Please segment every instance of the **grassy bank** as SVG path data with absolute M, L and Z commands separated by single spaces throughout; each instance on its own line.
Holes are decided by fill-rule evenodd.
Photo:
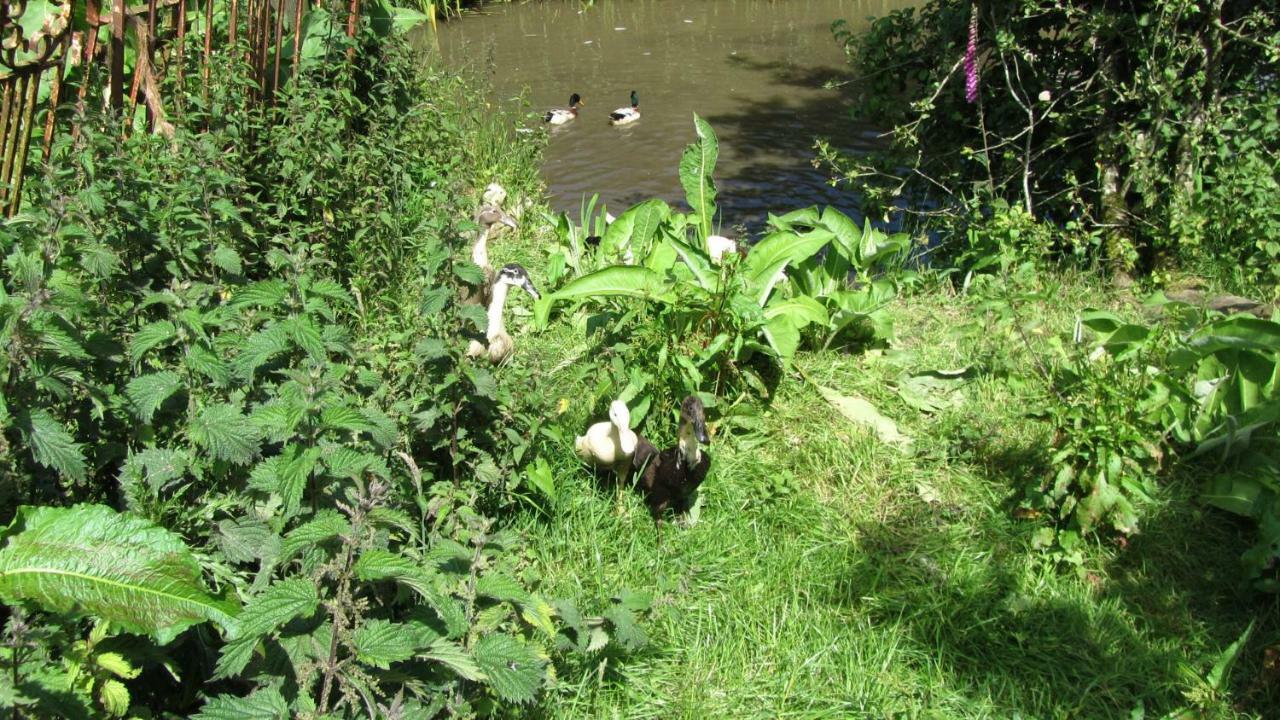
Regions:
M 1094 276 L 1049 274 L 1037 283 L 1055 288 L 1050 297 L 1019 312 L 1042 323 L 1026 335 L 988 313 L 981 298 L 956 294 L 948 283 L 933 284 L 891 305 L 897 339 L 887 351 L 801 353 L 797 367 L 814 382 L 868 398 L 915 440 L 908 452 L 880 442 L 869 432 L 844 420 L 798 372 L 787 373 L 750 428 L 715 433 L 712 475 L 703 487 L 698 521 L 689 528 L 664 524 L 660 541 L 639 496 L 600 485 L 563 442 L 544 451 L 557 476 L 558 496 L 550 515 L 528 512 L 517 519 L 546 594 L 595 605 L 627 588 L 654 592 L 650 649 L 621 664 L 607 661 L 565 673 L 541 710 L 549 717 L 1129 717 L 1157 717 L 1189 707 L 1196 717 L 1264 717 L 1280 698 L 1261 657 L 1280 637 L 1280 605 L 1241 584 L 1238 557 L 1253 541 L 1250 527 L 1194 501 L 1198 478 L 1175 472 L 1142 516 L 1141 533 L 1125 546 L 1111 540 L 1089 544 L 1079 566 L 1062 566 L 1030 545 L 1037 518 L 1014 517 L 1017 491 L 1046 474 L 1050 429 L 1027 411 L 1044 403 L 1048 387 L 1039 380 L 1051 337 L 1069 337 L 1079 309 L 1104 306 L 1135 317 L 1141 311 L 1131 293 L 1115 290 Z M 512 373 L 538 369 L 540 395 L 574 400 L 556 421 L 566 436 L 602 415 L 606 397 L 586 402 L 580 369 L 600 353 L 567 321 L 541 334 L 524 333 Z M 893 389 L 907 373 L 961 369 L 969 376 L 932 415 L 913 409 Z M 1218 689 L 1205 678 L 1254 618 L 1259 623 L 1235 673 Z M 548 237 L 528 236 L 505 253 L 537 269 Z

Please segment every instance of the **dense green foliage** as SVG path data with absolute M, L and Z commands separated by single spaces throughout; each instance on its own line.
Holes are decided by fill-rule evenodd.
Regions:
M 1128 269 L 1141 260 L 1147 268 L 1161 258 L 1229 257 L 1273 283 L 1279 227 L 1273 210 L 1280 202 L 1275 178 L 1280 167 L 1280 123 L 1274 111 L 1280 100 L 1280 19 L 1272 4 L 1237 1 L 1154 0 L 1132 3 L 935 0 L 882 17 L 864 35 L 836 26 L 853 65 L 856 106 L 892 131 L 892 149 L 871 159 L 826 155 L 878 207 L 905 193 L 915 208 L 929 208 L 930 225 L 955 229 L 1002 207 L 1016 207 L 1061 229 L 1038 239 L 1030 249 L 1036 254 L 1078 255 Z M 976 13 L 975 79 L 978 84 L 977 103 L 967 104 L 965 61 L 972 12 Z M 996 248 L 952 243 L 952 252 L 970 251 L 981 260 Z
M 1280 563 L 1280 488 L 1275 431 L 1280 419 L 1280 324 L 1151 296 L 1142 310 L 1135 296 L 1044 262 L 1069 250 L 1114 260 L 1116 247 L 1072 204 L 1091 195 L 1050 172 L 1024 196 L 1013 176 L 955 204 L 966 250 L 956 268 L 904 266 L 912 243 L 826 207 L 783 212 L 739 252 L 717 251 L 716 133 L 698 116 L 678 169 L 691 213 L 649 199 L 610 221 L 585 207 L 581 221 L 537 222 L 537 140 L 469 101 L 476 87 L 423 63 L 400 40 L 363 35 L 355 63 L 314 64 L 269 107 L 243 102 L 247 71 L 233 58 L 214 68 L 209 93 L 182 94 L 172 140 L 125 132 L 117 119 L 88 111 L 77 136 L 63 136 L 19 217 L 0 226 L 0 333 L 7 351 L 0 407 L 0 489 L 9 526 L 0 535 L 0 705 L 20 717 L 245 717 L 630 716 L 1263 717 L 1280 693 L 1269 658 L 1280 646 L 1275 601 Z M 602 490 L 569 443 L 615 397 L 629 403 L 633 424 L 659 446 L 674 441 L 673 407 L 686 392 L 707 399 L 714 465 L 692 509 L 662 536 L 638 501 Z M 494 179 L 507 186 L 520 230 L 489 238 L 496 263 L 525 262 L 546 296 L 510 313 L 518 350 L 501 368 L 466 361 L 462 349 L 485 330 L 484 310 L 457 299 L 484 276 L 467 258 L 481 188 Z M 1193 208 L 1239 219 L 1241 199 L 1268 198 L 1266 126 L 1257 148 L 1233 139 Z M 873 39 L 926 32 L 945 14 L 940 4 L 878 24 Z M 1066 34 L 1030 39 L 1013 23 L 1009 47 L 1069 42 Z M 1142 252 L 1168 249 L 1137 233 L 1124 239 Z M 1238 196 L 1214 185 L 1237 163 Z M 1009 51 L 1009 68 L 1041 57 Z M 915 57 L 887 40 L 878 52 Z
M 527 589 L 517 537 L 476 512 L 513 502 L 526 452 L 538 433 L 487 369 L 462 361 L 464 341 L 484 328 L 485 316 L 457 303 L 460 283 L 475 274 L 459 244 L 471 231 L 472 189 L 499 177 L 514 188 L 529 189 L 537 143 L 512 144 L 502 120 L 467 110 L 468 83 L 422 64 L 403 41 L 365 38 L 359 63 L 318 63 L 269 107 L 242 101 L 247 68 L 232 58 L 213 68 L 209 95 L 188 94 L 173 139 L 134 132 L 121 141 L 121 123 L 94 110 L 78 118 L 79 134 L 62 133 L 43 175 L 30 182 L 26 210 L 0 229 L 5 272 L 0 298 L 5 369 L 0 421 L 3 427 L 3 495 L 12 519 L 0 557 L 0 597 L 44 612 L 9 611 L 2 702 L 29 715 L 73 717 L 169 712 L 206 718 L 465 714 L 532 701 L 553 672 L 549 654 L 591 656 L 644 642 L 633 618 L 642 601 L 602 608 L 608 621 L 587 619 L 562 601 L 558 628 L 553 607 Z

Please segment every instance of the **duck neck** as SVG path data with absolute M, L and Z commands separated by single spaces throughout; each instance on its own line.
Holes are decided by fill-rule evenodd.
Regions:
M 488 228 L 483 228 L 480 232 L 478 238 L 473 246 L 471 258 L 473 263 L 482 268 L 489 268 L 489 261 L 487 249 Z
M 491 339 L 505 333 L 504 318 L 504 307 L 510 286 L 505 283 L 495 283 L 492 288 L 492 295 L 487 313 L 488 321 L 487 338 Z
M 691 423 L 686 422 L 681 424 L 678 437 L 678 446 L 682 456 L 687 464 L 691 466 L 696 465 L 701 459 L 701 451 Z

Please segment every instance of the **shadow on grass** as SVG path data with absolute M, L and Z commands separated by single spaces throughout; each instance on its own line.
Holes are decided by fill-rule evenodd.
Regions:
M 1028 548 L 1025 539 L 1035 526 L 996 516 L 953 520 L 945 509 L 921 505 L 921 510 L 858 529 L 859 552 L 850 557 L 847 575 L 831 589 L 829 599 L 892 629 L 932 660 L 956 693 L 994 705 L 1003 716 L 1068 717 L 1126 717 L 1138 707 L 1154 718 L 1189 705 L 1187 693 L 1196 691 L 1215 662 L 1255 616 L 1260 621 L 1231 678 L 1228 697 L 1197 694 L 1213 713 L 1231 710 L 1266 714 L 1280 705 L 1280 693 L 1264 681 L 1263 651 L 1278 641 L 1277 601 L 1258 596 L 1241 587 L 1235 563 L 1246 544 L 1229 520 L 1199 512 L 1185 491 L 1149 516 L 1143 534 L 1093 571 L 1057 568 Z

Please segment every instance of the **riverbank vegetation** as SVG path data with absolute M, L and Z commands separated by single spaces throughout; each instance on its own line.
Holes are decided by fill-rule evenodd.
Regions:
M 951 178 L 917 235 L 888 233 L 829 208 L 778 208 L 766 233 L 735 253 L 714 252 L 716 131 L 696 116 L 679 170 L 687 206 L 643 201 L 613 219 L 554 217 L 540 200 L 537 134 L 512 132 L 524 120 L 486 109 L 473 82 L 422 61 L 399 36 L 362 35 L 354 63 L 315 64 L 270 107 L 240 102 L 249 69 L 232 53 L 212 73 L 208 98 L 188 90 L 172 138 L 122 132 L 119 120 L 90 107 L 28 186 L 24 212 L 0 226 L 5 378 L 0 413 L 5 522 L 0 548 L 0 703 L 17 717 L 1185 717 L 1264 717 L 1280 703 L 1280 480 L 1275 429 L 1280 417 L 1280 327 L 1266 316 L 1275 292 L 1261 255 L 1278 239 L 1256 207 L 1248 239 L 1219 261 L 1221 223 L 1247 224 L 1215 189 L 1234 181 L 1265 200 L 1277 148 L 1264 117 L 1253 146 L 1200 127 L 1192 171 L 1197 190 L 1175 214 L 1154 186 L 1124 193 L 1124 228 L 1107 226 L 1106 163 L 1091 182 L 1051 121 L 1020 136 L 1014 106 L 1031 88 L 996 81 L 1069 52 L 1019 46 L 1071 37 L 1024 28 L 1010 6 L 982 3 L 973 60 L 982 102 L 969 104 L 950 64 L 963 68 L 970 16 L 954 3 L 893 16 L 851 42 L 854 72 L 918 45 L 939 49 L 917 86 L 859 85 L 868 97 L 920 92 L 925 101 L 896 106 L 897 143 L 884 158 L 827 158 L 869 191 L 936 129 L 957 137 L 903 177 Z M 572 440 L 620 397 L 637 429 L 661 448 L 675 441 L 677 405 L 690 393 L 707 404 L 713 466 L 692 507 L 655 525 L 639 495 L 586 469 Z M 1160 3 L 1151 21 L 1174 32 L 1164 54 L 1197 37 L 1222 40 L 1218 101 L 1244 123 L 1275 91 L 1274 16 L 1219 12 L 1216 25 L 1182 4 Z M 510 302 L 511 360 L 495 368 L 463 356 L 488 323 L 482 307 L 458 300 L 485 272 L 470 261 L 480 203 L 499 203 L 518 223 L 487 238 L 492 265 L 522 264 L 543 298 Z M 1117 159 L 1131 189 L 1158 166 Z M 1185 160 L 1161 134 L 1164 179 Z M 1241 80 L 1241 57 L 1251 47 L 1258 70 Z M 1148 108 L 1145 85 L 1126 107 Z

